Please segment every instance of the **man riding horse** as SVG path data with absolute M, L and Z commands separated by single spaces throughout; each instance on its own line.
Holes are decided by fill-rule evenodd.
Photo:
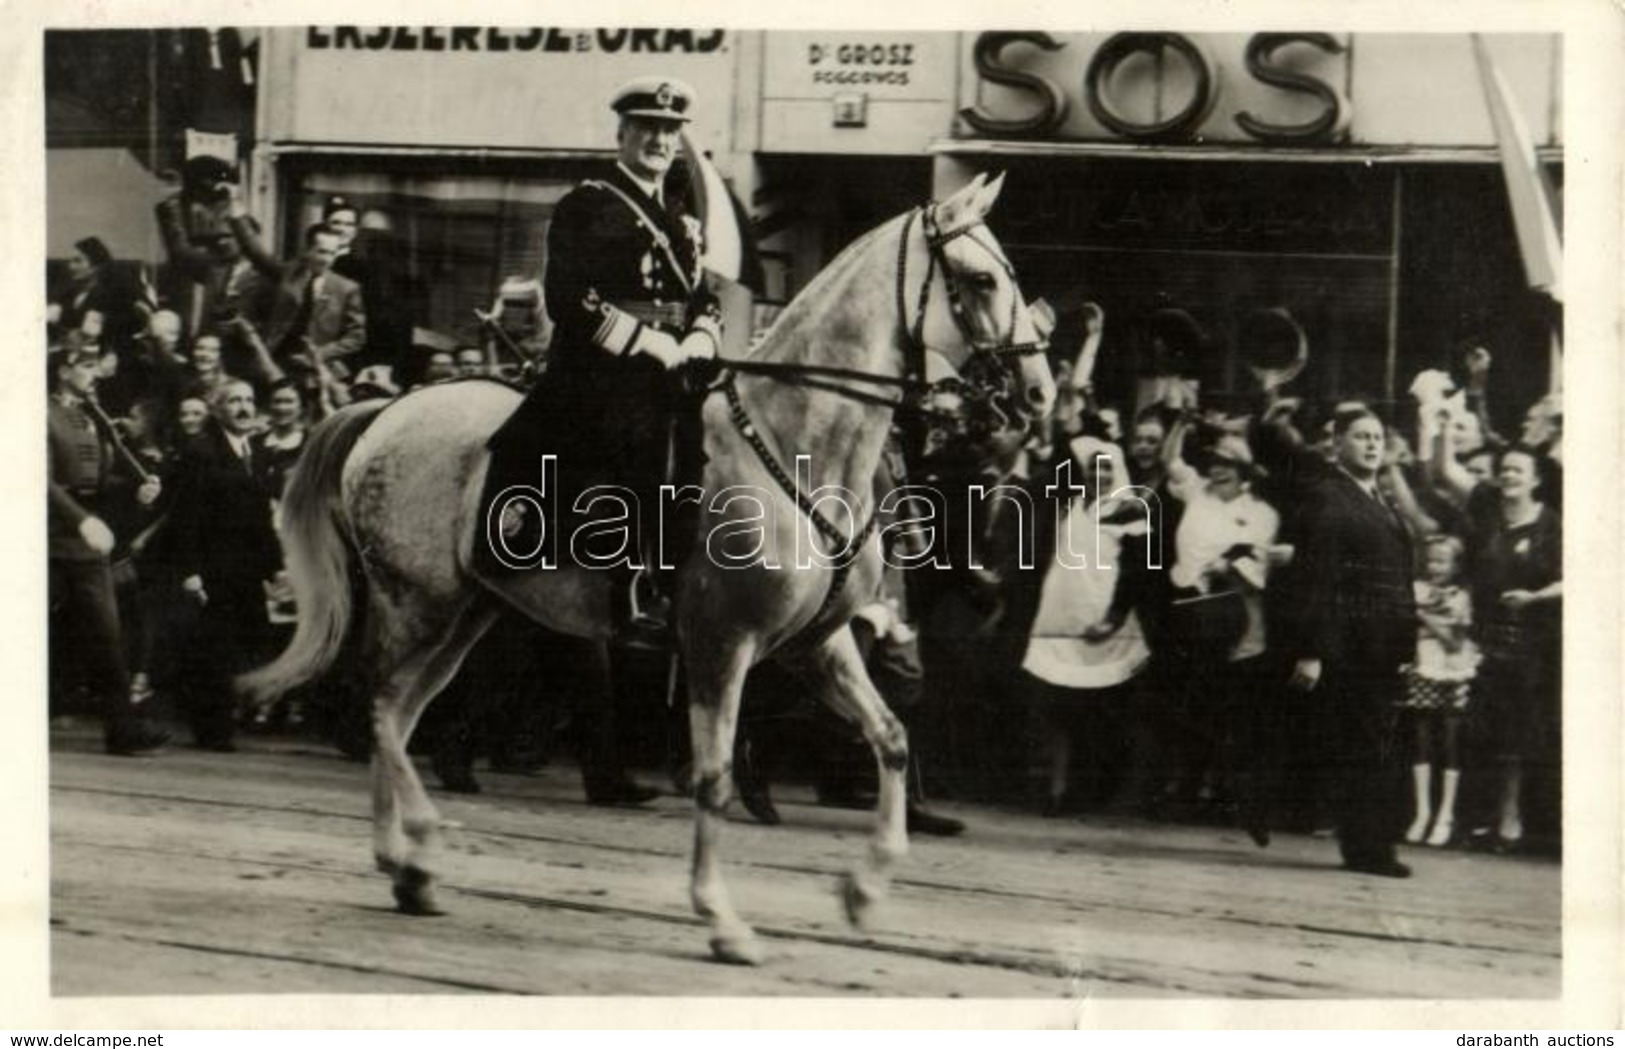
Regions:
M 666 480 L 672 414 L 678 394 L 668 373 L 690 360 L 714 357 L 722 339 L 718 302 L 701 281 L 700 225 L 664 185 L 695 95 L 689 86 L 672 78 L 643 77 L 621 86 L 610 103 L 619 116 L 617 164 L 603 176 L 582 182 L 557 203 L 547 237 L 546 306 L 556 326 L 546 376 L 490 441 L 492 461 L 481 507 L 486 514 L 510 485 L 537 486 L 544 454 L 557 456 L 560 496 L 607 481 L 634 495 L 638 550 L 612 569 L 628 578 L 615 588 L 617 633 L 647 638 L 666 631 L 664 600 L 651 587 L 659 559 L 652 536 L 658 533 L 659 486 Z M 493 548 L 499 544 L 513 550 L 535 550 L 546 527 L 537 503 L 509 499 L 498 508 L 500 541 L 476 543 L 476 564 L 482 575 L 509 575 L 515 566 Z

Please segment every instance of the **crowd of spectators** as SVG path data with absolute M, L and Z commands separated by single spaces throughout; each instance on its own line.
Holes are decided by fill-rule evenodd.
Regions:
M 417 330 L 408 318 L 419 312 L 382 213 L 331 197 L 291 258 L 277 259 L 242 203 L 233 168 L 207 157 L 188 162 L 180 190 L 156 204 L 156 221 L 168 257 L 150 281 L 145 268 L 119 262 L 98 236 L 80 239 L 47 297 L 50 442 L 51 699 L 53 714 L 99 712 L 106 723 L 109 752 L 144 753 L 168 740 L 162 722 L 182 720 L 199 748 L 233 751 L 239 718 L 229 683 L 236 674 L 269 658 L 288 637 L 295 615 L 275 532 L 278 499 L 311 425 L 347 402 L 398 395 L 405 386 L 461 376 L 515 377 L 519 361 L 498 368 L 496 351 L 483 345 L 438 351 L 448 340 Z M 302 721 L 301 699 L 295 696 L 284 710 L 258 713 L 257 723 Z
M 1237 823 L 1263 846 L 1273 829 L 1312 832 L 1334 824 L 1352 744 L 1321 675 L 1314 634 L 1336 596 L 1324 588 L 1347 539 L 1327 516 L 1326 484 L 1356 460 L 1360 439 L 1381 443 L 1369 493 L 1405 549 L 1405 678 L 1372 731 L 1383 760 L 1364 766 L 1372 798 L 1395 798 L 1372 815 L 1414 844 L 1556 845 L 1561 767 L 1561 406 L 1554 395 L 1531 406 L 1516 441 L 1498 435 L 1485 409 L 1491 358 L 1474 346 L 1443 370 L 1419 376 L 1403 418 L 1381 419 L 1358 398 L 1316 408 L 1266 390 L 1246 412 L 1205 411 L 1184 383 L 1142 384 L 1142 404 L 1098 404 L 1084 362 L 1058 361 L 1063 398 L 1046 431 L 1002 450 L 992 466 L 927 468 L 914 481 L 1022 488 L 1037 511 L 1031 535 L 1015 498 L 980 499 L 967 525 L 979 565 L 898 584 L 863 617 L 878 676 L 907 697 L 919 792 L 1029 806 L 1049 816 L 1112 810 L 1158 819 Z M 225 166 L 190 167 L 186 188 L 156 207 L 168 259 L 157 285 L 130 278 L 96 236 L 79 240 L 50 302 L 53 712 L 94 708 L 106 717 L 108 751 L 140 754 L 164 742 L 154 709 L 185 720 L 196 746 L 231 751 L 240 724 L 228 680 L 276 651 L 294 619 L 275 534 L 277 500 L 309 426 L 343 403 L 470 375 L 516 376 L 492 345 L 415 346 L 386 216 L 334 197 L 288 259 L 271 254 Z M 737 767 L 750 812 L 776 823 L 764 770 L 805 773 L 834 804 L 864 801 L 866 766 L 848 733 L 810 713 L 811 704 L 768 697 L 747 707 Z M 473 790 L 471 740 L 522 727 L 526 747 L 483 746 L 518 768 L 545 761 L 545 724 L 524 696 L 451 726 L 458 753 L 435 762 L 448 786 Z M 774 725 L 818 722 L 816 756 L 785 756 Z M 306 715 L 298 696 L 256 721 L 297 730 Z M 1068 459 L 1085 485 L 1079 492 L 1046 491 Z M 1036 566 L 1021 567 L 1022 543 L 1037 540 Z M 1102 329 L 1095 313 L 1086 335 L 1097 351 Z M 488 658 L 512 663 L 512 639 Z M 1068 563 L 1084 551 L 1089 572 Z
M 1555 394 L 1531 405 L 1516 441 L 1498 435 L 1486 410 L 1492 359 L 1476 344 L 1418 378 L 1408 403 L 1387 419 L 1355 397 L 1316 407 L 1265 389 L 1251 405 L 1204 410 L 1180 383 L 1141 384 L 1149 400 L 1116 409 L 1096 402 L 1086 371 L 1058 360 L 1063 395 L 1048 433 L 970 478 L 981 571 L 923 577 L 914 594 L 931 715 L 937 791 L 1020 803 L 1047 814 L 1108 812 L 1240 827 L 1265 846 L 1273 829 L 1348 834 L 1344 819 L 1369 822 L 1376 837 L 1425 845 L 1554 850 L 1560 843 L 1561 721 L 1561 405 Z M 1069 461 L 1089 487 L 1064 499 L 1058 527 L 1045 534 L 1059 464 Z M 1021 506 L 1037 507 L 1037 570 L 1020 567 Z M 1392 683 L 1376 681 L 1369 668 L 1397 650 Z M 1024 486 L 1029 498 L 990 497 L 998 484 Z M 1354 706 L 1381 692 L 1372 716 L 1353 717 Z M 931 480 L 954 484 L 951 467 Z

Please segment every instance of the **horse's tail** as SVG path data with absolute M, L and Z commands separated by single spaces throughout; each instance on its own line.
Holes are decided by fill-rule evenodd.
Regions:
M 354 548 L 344 521 L 341 484 L 344 464 L 359 439 L 387 401 L 379 400 L 350 405 L 319 423 L 308 435 L 300 457 L 289 477 L 280 508 L 280 536 L 287 573 L 296 600 L 297 624 L 293 638 L 282 654 L 269 664 L 238 677 L 236 684 L 241 693 L 253 703 L 266 703 L 319 676 L 332 665 L 348 639 L 356 596 Z

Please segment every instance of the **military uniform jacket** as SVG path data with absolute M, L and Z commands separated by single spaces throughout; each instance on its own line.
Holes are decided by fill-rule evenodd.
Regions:
M 669 394 L 663 366 L 648 355 L 625 350 L 626 315 L 679 339 L 701 318 L 721 319 L 717 301 L 702 283 L 700 226 L 669 189 L 662 208 L 616 165 L 602 176 L 581 183 L 557 203 L 547 237 L 546 305 L 555 326 L 546 375 L 512 422 L 497 437 L 497 441 L 542 442 L 544 451 L 583 454 L 612 463 L 628 450 L 657 440 L 665 418 Z
M 86 411 L 78 405 L 65 405 L 54 397 L 48 402 L 47 421 L 49 481 L 48 486 L 48 556 L 53 559 L 92 561 L 102 558 L 79 536 L 78 529 L 85 518 L 94 515 L 111 462 L 111 452 Z

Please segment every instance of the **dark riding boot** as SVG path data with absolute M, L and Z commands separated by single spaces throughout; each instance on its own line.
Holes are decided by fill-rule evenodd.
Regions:
M 617 727 L 615 689 L 607 647 L 600 643 L 561 638 L 566 653 L 576 665 L 571 690 L 572 714 L 578 738 L 583 786 L 589 804 L 601 806 L 640 805 L 659 796 L 658 791 L 638 783 L 629 776 L 621 759 Z
M 908 773 L 908 798 L 906 808 L 906 826 L 909 833 L 945 837 L 956 836 L 964 832 L 966 825 L 960 820 L 934 813 L 927 809 L 923 775 L 918 754 L 911 751 Z

